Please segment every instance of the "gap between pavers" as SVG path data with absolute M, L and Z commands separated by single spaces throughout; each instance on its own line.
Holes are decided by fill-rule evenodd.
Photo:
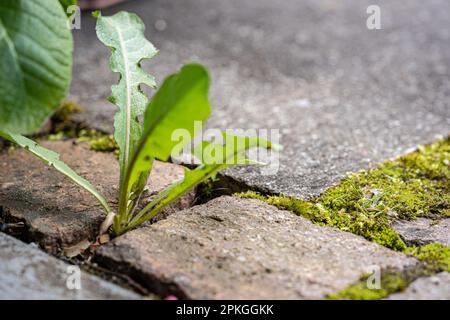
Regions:
M 368 241 L 358 236 L 335 229 L 314 225 L 308 220 L 276 208 L 258 200 L 224 196 L 198 206 L 172 214 L 166 219 L 155 224 L 134 230 L 99 248 L 95 253 L 94 261 L 104 267 L 125 273 L 152 291 L 162 296 L 174 294 L 181 298 L 200 299 L 319 299 L 329 294 L 343 289 L 359 280 L 361 276 L 374 268 L 403 270 L 414 267 L 419 263 L 415 259 Z
M 19 300 L 44 299 L 136 299 L 142 298 L 133 292 L 127 290 L 79 270 L 75 267 L 65 263 L 45 253 L 33 246 L 22 242 L 12 237 L 0 232 L 0 299 L 15 299 Z M 79 273 L 80 276 L 79 281 L 80 289 L 74 289 L 78 281 L 76 278 Z
M 44 250 L 53 254 L 59 254 L 62 247 L 73 245 L 84 239 L 95 239 L 100 225 L 105 217 L 104 211 L 93 196 L 53 168 L 45 165 L 38 159 L 25 150 L 17 149 L 9 152 L 0 152 L 0 222 L 23 222 L 24 226 L 15 228 L 8 231 L 27 242 L 34 242 L 40 245 Z M 119 174 L 118 162 L 112 153 L 104 153 L 91 151 L 87 143 L 76 143 L 73 139 L 68 141 L 42 142 L 43 146 L 60 153 L 61 158 L 79 174 L 91 182 L 110 202 L 114 209 L 117 205 L 117 201 Z M 184 168 L 174 164 L 156 161 L 148 183 L 149 190 L 141 203 L 147 203 L 151 197 L 172 183 L 183 178 Z M 192 190 L 159 214 L 160 219 L 171 213 L 191 206 L 195 198 L 195 190 Z
M 392 295 L 387 298 L 389 300 L 450 300 L 450 273 L 446 272 L 442 272 L 433 276 L 424 278 L 420 278 L 411 283 L 403 292 L 397 293 Z

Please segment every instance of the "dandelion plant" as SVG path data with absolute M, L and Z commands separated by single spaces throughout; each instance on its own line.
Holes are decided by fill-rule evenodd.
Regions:
M 6 128 L 0 128 L 0 136 L 15 143 L 31 152 L 87 190 L 100 202 L 105 211 L 105 220 L 100 229 L 100 233 L 110 231 L 115 235 L 120 235 L 140 225 L 153 217 L 188 191 L 216 174 L 223 169 L 236 164 L 249 164 L 254 163 L 245 157 L 248 150 L 259 147 L 268 149 L 273 147 L 270 141 L 256 137 L 245 137 L 223 132 L 223 143 L 205 141 L 197 143 L 192 152 L 202 162 L 194 169 L 190 170 L 186 168 L 183 179 L 174 183 L 161 192 L 147 204 L 140 204 L 140 200 L 146 186 L 155 160 L 168 161 L 173 155 L 174 148 L 179 142 L 171 138 L 174 132 L 181 129 L 188 133 L 194 141 L 195 122 L 206 122 L 212 110 L 208 99 L 209 77 L 206 69 L 198 64 L 189 64 L 182 67 L 180 71 L 166 78 L 150 100 L 143 91 L 143 86 L 157 89 L 155 78 L 144 71 L 140 65 L 143 60 L 152 58 L 158 51 L 144 36 L 144 25 L 136 14 L 121 12 L 107 18 L 96 12 L 97 22 L 96 29 L 99 40 L 111 50 L 110 67 L 112 71 L 119 74 L 119 81 L 111 87 L 112 94 L 109 100 L 118 107 L 114 119 L 114 137 L 119 147 L 119 157 L 120 171 L 118 208 L 111 207 L 105 198 L 87 181 L 78 175 L 59 159 L 59 155 L 40 146 L 35 142 Z

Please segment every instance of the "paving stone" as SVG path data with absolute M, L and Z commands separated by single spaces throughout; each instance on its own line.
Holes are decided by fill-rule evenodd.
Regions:
M 25 150 L 19 149 L 10 152 L 0 153 L 0 219 L 6 222 L 24 222 L 24 227 L 20 229 L 15 228 L 14 232 L 25 241 L 37 243 L 47 251 L 57 254 L 63 246 L 72 245 L 87 238 L 94 239 L 105 216 L 103 210 L 95 198 L 53 168 L 46 166 L 38 159 Z M 91 151 L 86 143 L 77 144 L 72 141 L 58 141 L 56 142 L 44 142 L 43 146 L 55 151 L 61 155 L 61 159 L 67 163 L 78 173 L 90 181 L 110 202 L 113 207 L 117 206 L 117 201 L 119 173 L 118 163 L 112 153 L 104 153 Z M 182 178 L 184 170 L 181 166 L 168 163 L 156 162 L 150 178 L 149 190 L 140 202 L 146 204 L 150 198 L 173 182 Z M 195 197 L 194 189 L 160 214 L 165 216 L 175 211 L 190 207 Z
M 417 260 L 367 241 L 358 236 L 335 229 L 314 225 L 310 221 L 286 211 L 279 210 L 258 200 L 224 196 L 213 200 L 206 204 L 172 214 L 166 219 L 150 226 L 137 229 L 117 238 L 96 251 L 95 261 L 101 265 L 126 273 L 162 297 L 171 293 L 183 298 L 204 299 L 316 299 L 340 290 L 355 282 L 374 265 L 384 268 L 396 268 L 400 270 L 417 265 Z
M 407 289 L 400 293 L 394 294 L 388 297 L 389 300 L 450 300 L 450 273 L 447 272 L 443 272 L 438 274 L 431 277 L 424 278 L 420 278 L 411 283 Z
M 32 245 L 28 245 L 0 232 L 0 299 L 15 299 L 19 300 L 44 299 L 137 299 L 141 297 L 134 293 L 107 282 L 97 277 L 81 272 L 80 282 L 81 288 L 80 290 L 69 289 L 67 285 L 68 277 L 75 274 L 73 267 L 41 251 Z
M 211 97 L 214 112 L 208 127 L 233 128 L 272 128 L 281 130 L 281 142 L 285 147 L 280 159 L 280 171 L 277 175 L 263 176 L 255 166 L 226 170 L 227 175 L 255 188 L 300 197 L 317 194 L 340 180 L 346 172 L 359 170 L 372 164 L 404 153 L 417 145 L 433 141 L 437 136 L 449 134 L 450 114 L 449 102 L 450 25 L 448 21 L 450 2 L 446 0 L 431 0 L 425 6 L 421 0 L 397 1 L 381 0 L 376 3 L 381 9 L 382 30 L 367 30 L 367 7 L 374 2 L 370 0 L 354 0 L 344 1 L 324 0 L 286 1 L 220 0 L 134 0 L 103 11 L 106 16 L 122 9 L 138 13 L 147 25 L 146 35 L 161 50 L 157 57 L 143 66 L 160 80 L 186 62 L 199 61 L 210 67 L 212 80 Z M 95 20 L 86 13 L 82 17 L 82 29 L 74 31 L 76 48 L 72 97 L 85 105 L 88 112 L 82 116 L 91 126 L 112 132 L 112 118 L 115 108 L 105 101 L 117 76 L 108 69 L 110 52 L 96 39 L 94 28 Z
M 417 245 L 425 245 L 432 242 L 436 242 L 445 245 L 450 246 L 450 219 L 434 220 L 423 218 L 419 218 L 411 221 L 405 221 L 401 220 L 393 222 L 392 227 L 403 239 L 408 246 Z

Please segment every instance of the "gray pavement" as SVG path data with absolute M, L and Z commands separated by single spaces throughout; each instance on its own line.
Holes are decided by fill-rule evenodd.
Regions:
M 450 300 L 450 273 L 446 272 L 442 272 L 438 274 L 427 278 L 420 278 L 416 280 L 407 288 L 402 292 L 391 295 L 386 299 L 390 300 Z
M 139 299 L 140 296 L 101 279 L 75 269 L 76 267 L 65 263 L 41 251 L 35 246 L 23 243 L 7 235 L 0 233 L 0 299 L 36 300 L 61 299 Z
M 138 13 L 147 25 L 146 35 L 160 51 L 159 56 L 143 65 L 160 81 L 185 63 L 199 61 L 209 67 L 212 79 L 211 97 L 214 111 L 208 127 L 233 128 L 272 128 L 281 130 L 281 142 L 285 148 L 281 156 L 281 169 L 277 175 L 261 176 L 259 169 L 247 167 L 228 170 L 226 174 L 253 187 L 272 192 L 279 192 L 298 197 L 316 195 L 339 180 L 347 171 L 355 171 L 380 161 L 402 154 L 419 144 L 431 142 L 438 136 L 450 134 L 450 77 L 450 2 L 443 0 L 376 1 L 381 9 L 381 30 L 368 30 L 366 26 L 366 8 L 374 1 L 362 0 L 343 1 L 327 0 L 282 1 L 224 0 L 135 0 L 104 10 L 104 16 L 124 9 Z M 95 38 L 94 21 L 87 12 L 82 19 L 82 29 L 74 32 L 76 45 L 72 97 L 82 103 L 89 111 L 81 117 L 93 127 L 111 131 L 114 107 L 105 100 L 116 77 L 108 69 L 109 51 Z

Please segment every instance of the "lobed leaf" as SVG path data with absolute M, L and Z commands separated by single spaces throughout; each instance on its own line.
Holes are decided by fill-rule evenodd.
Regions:
M 104 17 L 97 13 L 97 21 L 96 30 L 99 40 L 111 49 L 112 53 L 110 61 L 110 66 L 112 71 L 120 74 L 120 78 L 119 83 L 111 87 L 112 93 L 110 101 L 117 105 L 119 109 L 115 116 L 114 126 L 115 130 L 114 136 L 120 148 L 120 178 L 122 183 L 127 168 L 142 133 L 142 128 L 138 118 L 143 114 L 145 107 L 148 103 L 148 99 L 139 86 L 144 85 L 151 87 L 155 87 L 156 85 L 154 77 L 149 75 L 140 66 L 142 60 L 152 58 L 157 52 L 154 46 L 145 38 L 144 33 L 145 26 L 137 15 L 122 11 L 110 17 Z

